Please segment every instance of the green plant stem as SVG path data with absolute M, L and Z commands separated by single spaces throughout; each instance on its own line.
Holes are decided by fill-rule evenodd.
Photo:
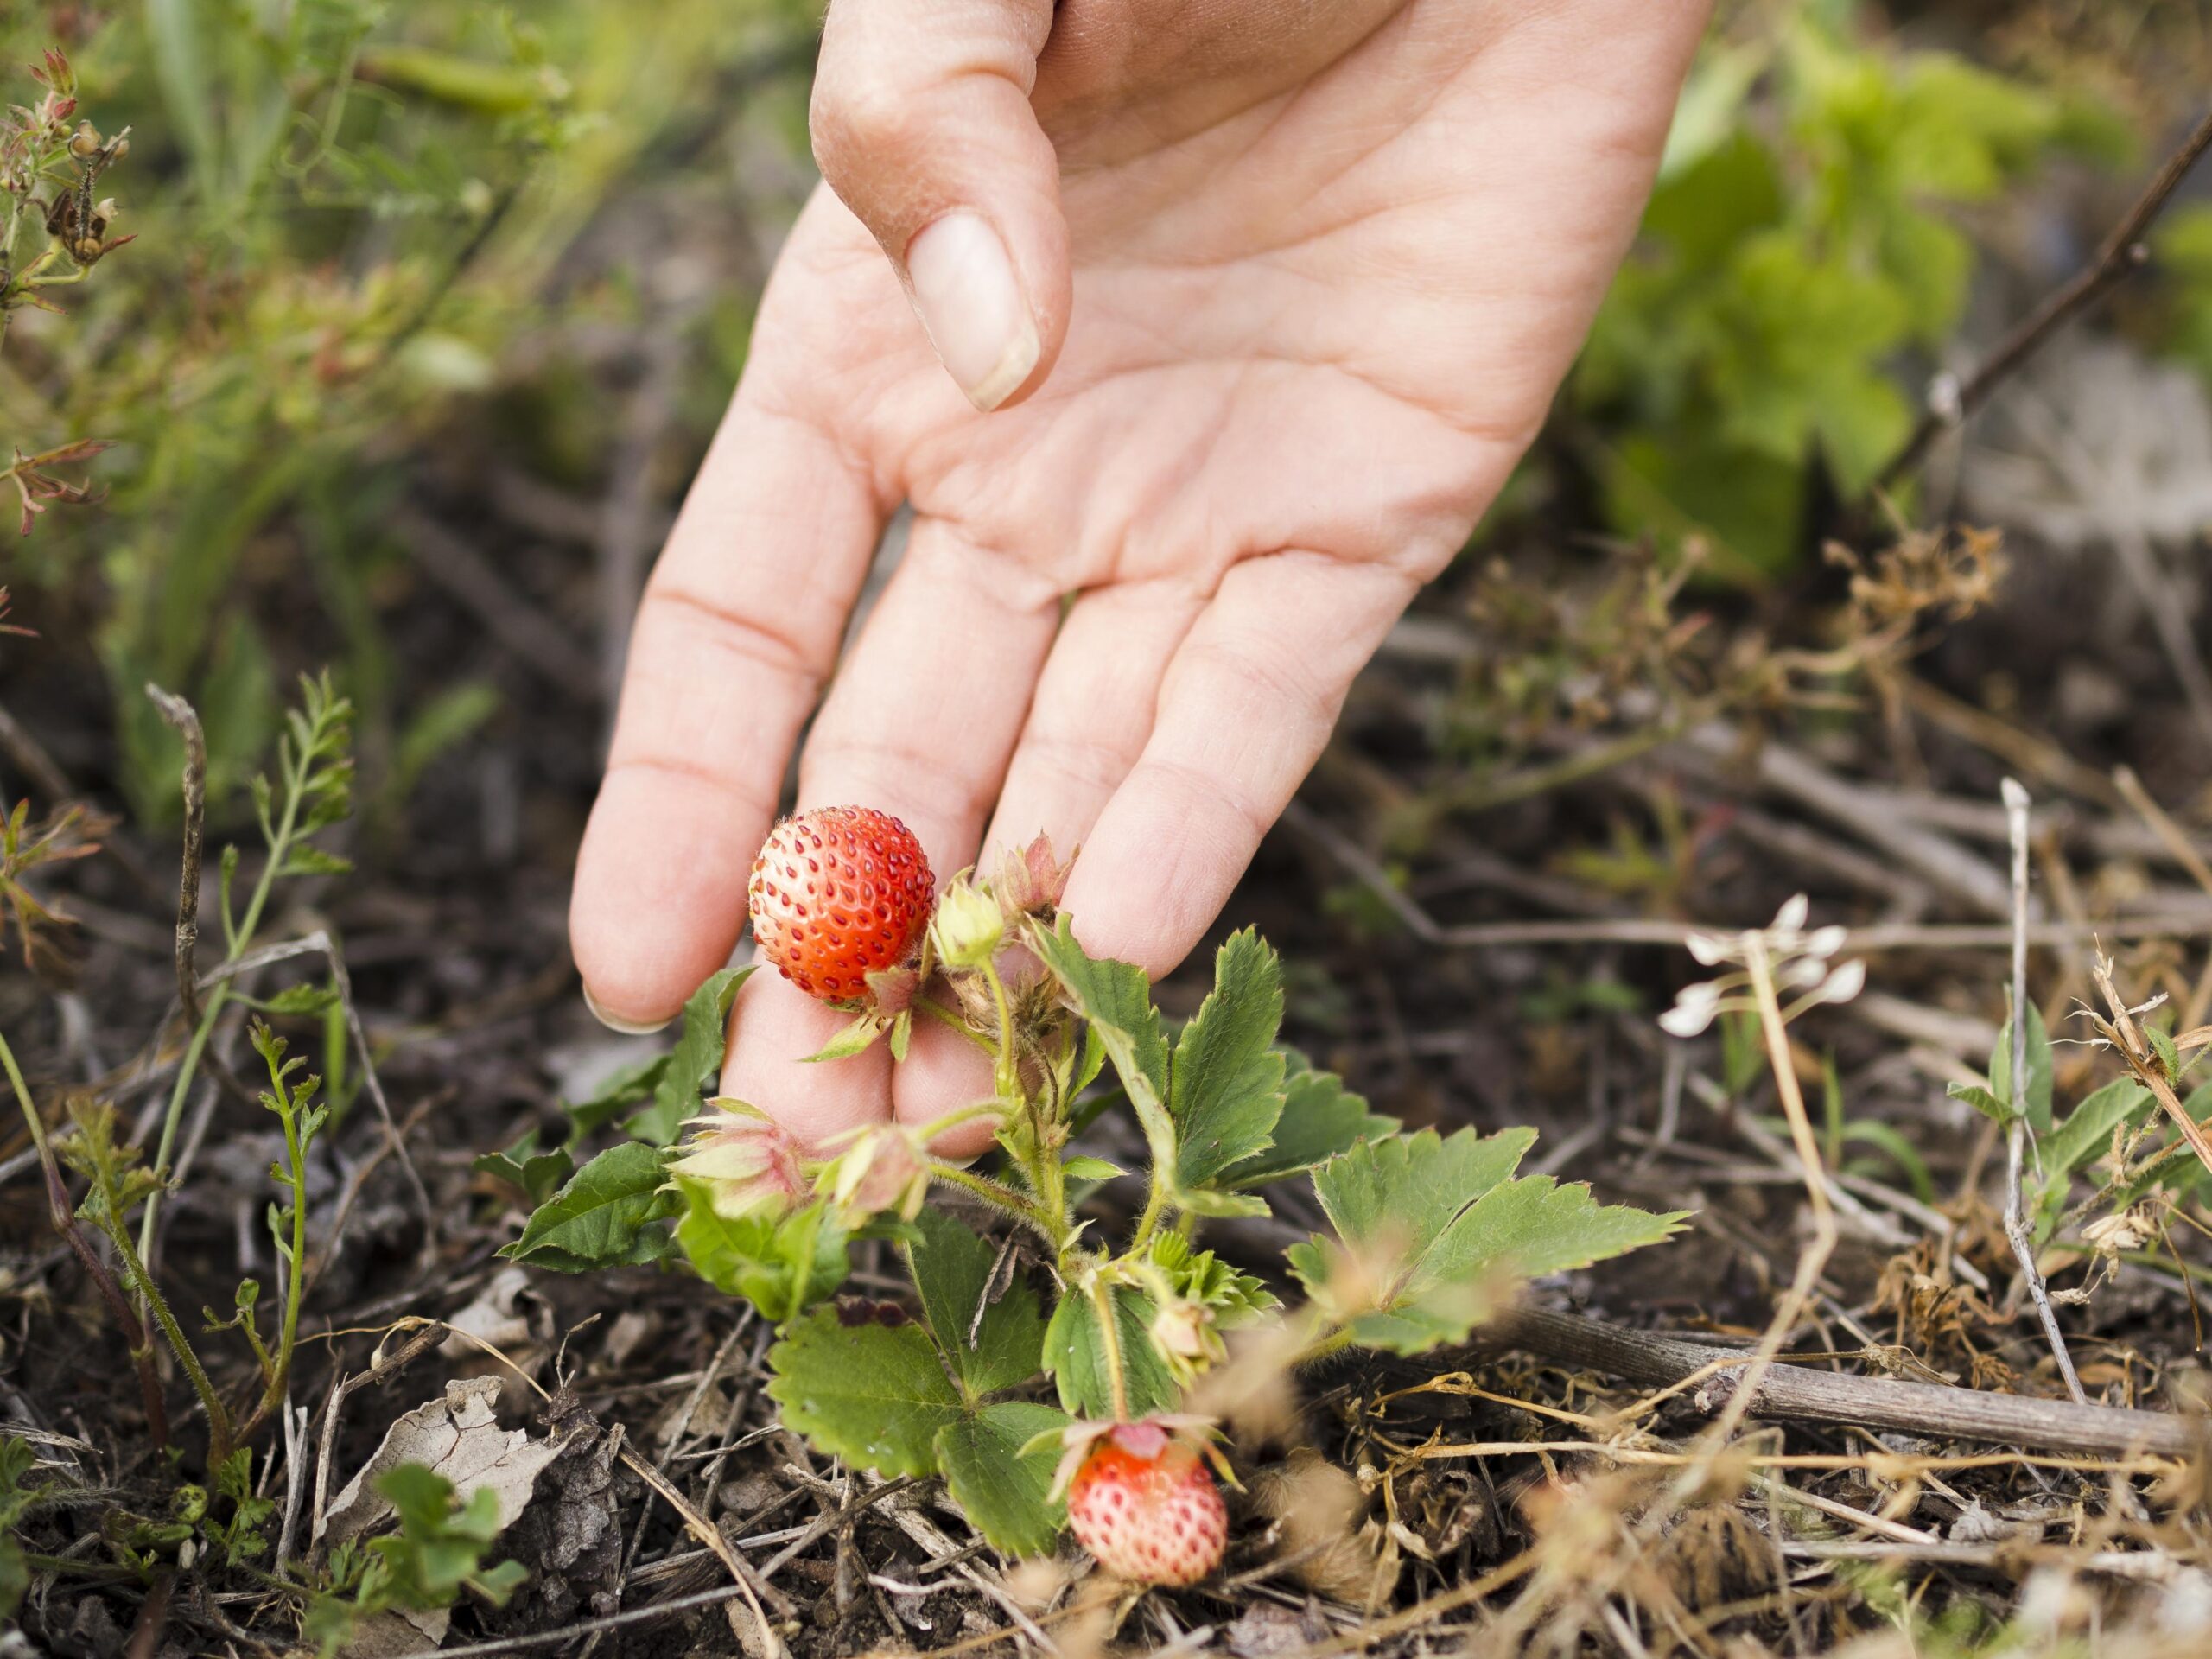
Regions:
M 975 1103 L 955 1109 L 927 1122 L 913 1131 L 915 1137 L 925 1147 L 944 1133 L 963 1123 L 985 1116 L 1005 1117 L 1010 1115 L 1007 1108 L 998 1100 Z
M 995 1046 L 977 1032 L 957 1014 L 926 996 L 918 996 L 913 1006 L 950 1029 L 982 1052 L 995 1054 Z
M 998 1093 L 1002 1098 L 1016 1098 L 1020 1094 L 1009 1003 L 1003 981 L 993 960 L 986 959 L 981 968 L 993 995 L 997 1025 L 995 1082 Z
M 1116 1421 L 1128 1421 L 1129 1417 L 1128 1391 L 1117 1322 L 1117 1312 L 1112 1297 L 1101 1277 L 1092 1276 L 1087 1292 L 1100 1321 L 1101 1340 L 1107 1363 Z
M 965 1189 L 986 1203 L 1031 1227 L 1052 1245 L 1057 1255 L 1065 1249 L 1064 1229 L 1054 1226 L 1054 1217 L 1036 1201 L 1008 1187 L 946 1160 L 932 1159 L 928 1166 L 931 1178 Z
M 1319 1362 L 1352 1345 L 1354 1338 L 1350 1326 L 1343 1326 L 1313 1340 L 1298 1351 L 1292 1363 L 1294 1366 L 1302 1366 Z
M 146 1270 L 143 1259 L 132 1244 L 128 1229 L 118 1217 L 112 1228 L 103 1228 L 123 1258 L 125 1272 L 175 1355 L 208 1419 L 210 1433 L 208 1467 L 218 1468 L 229 1455 L 235 1443 L 229 1413 L 166 1300 Z
M 256 1416 L 264 1416 L 282 1399 L 289 1380 L 289 1370 L 294 1351 L 305 1280 L 306 1224 L 308 1198 L 304 1148 L 300 1138 L 297 1112 L 282 1115 L 293 1192 L 291 1206 L 291 1251 L 286 1286 L 286 1304 L 272 1375 L 264 1393 L 263 1408 Z
M 1129 1255 L 1138 1254 L 1147 1246 L 1156 1231 L 1166 1202 L 1166 1187 L 1160 1170 L 1156 1167 L 1152 1172 L 1146 1204 L 1140 1216 L 1129 1248 Z

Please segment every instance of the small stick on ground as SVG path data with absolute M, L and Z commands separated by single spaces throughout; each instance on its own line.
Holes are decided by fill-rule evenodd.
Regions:
M 1983 362 L 1962 380 L 1943 375 L 1931 387 L 1923 414 L 1900 449 L 1876 476 L 1872 489 L 1886 490 L 1917 467 L 1941 433 L 1958 427 L 1981 405 L 2001 382 L 2027 362 L 2067 321 L 2148 262 L 2149 251 L 2143 238 L 2199 158 L 2212 143 L 2212 112 L 2208 112 L 2156 174 L 2144 192 L 2108 235 L 2091 263 L 2049 295 L 2036 309 L 2012 329 Z
M 2005 1230 L 2069 1396 L 2077 1403 L 2088 1402 L 2037 1262 L 2031 1230 L 2025 1218 L 2023 1187 L 2029 1091 L 2026 1020 L 2028 1006 L 2027 943 L 2031 799 L 2024 787 L 2009 776 L 2002 780 L 2001 793 L 2007 816 L 2012 855 L 2011 870 L 2013 925 L 2010 1069 L 2011 1099 L 2007 1123 L 2007 1180 L 2004 1218 Z
M 2065 1454 L 2186 1458 L 2202 1452 L 2205 1432 L 2198 1422 L 2170 1413 L 2009 1395 L 1951 1385 L 1836 1373 L 1794 1363 L 1775 1363 L 1747 1390 L 1742 1380 L 1757 1352 L 1610 1325 L 1582 1317 L 1525 1307 L 1510 1311 L 1483 1333 L 1483 1348 L 1513 1348 L 1549 1361 L 1601 1370 L 1643 1386 L 1669 1387 L 1723 1363 L 1730 1368 L 1729 1387 L 1751 1395 L 1747 1414 L 1764 1419 L 1856 1427 L 1936 1440 L 1961 1440 Z
M 179 733 L 186 752 L 181 787 L 184 813 L 181 863 L 175 933 L 175 963 L 177 989 L 187 1032 L 197 1032 L 204 1020 L 196 963 L 202 863 L 207 755 L 201 723 L 188 701 L 149 683 L 145 691 L 165 721 Z M 246 1086 L 209 1042 L 200 1055 L 200 1066 L 242 1105 L 259 1110 L 258 1094 Z

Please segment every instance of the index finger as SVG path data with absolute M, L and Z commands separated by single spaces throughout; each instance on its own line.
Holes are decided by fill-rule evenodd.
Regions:
M 696 987 L 726 962 L 745 923 L 747 872 L 772 821 L 795 740 L 830 671 L 884 521 L 870 481 L 819 426 L 770 407 L 741 385 L 648 584 L 633 630 L 607 770 L 580 850 L 570 914 L 571 946 L 594 1009 L 617 1028 L 649 1028 L 668 1020 Z

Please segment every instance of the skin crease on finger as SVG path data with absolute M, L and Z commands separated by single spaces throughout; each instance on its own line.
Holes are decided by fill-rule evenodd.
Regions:
M 883 516 L 910 501 L 944 592 L 1004 595 L 969 637 L 922 607 L 879 616 L 841 666 L 801 770 L 801 804 L 876 804 L 914 826 L 941 880 L 992 846 L 1048 830 L 1062 850 L 1084 844 L 1066 903 L 1090 946 L 1164 972 L 1195 944 L 1325 735 L 1346 684 L 1413 591 L 1448 562 L 1536 429 L 1636 225 L 1703 8 L 1616 0 L 1305 7 L 1317 34 L 1270 48 L 1253 3 L 1133 1 L 1134 26 L 1116 37 L 1112 0 L 1066 0 L 1036 75 L 1036 102 L 1060 144 L 1074 301 L 1060 359 L 1018 404 L 979 416 L 939 367 L 877 242 L 835 197 L 818 195 L 795 228 L 762 308 L 731 427 L 773 431 L 815 460 L 822 487 L 696 485 L 715 504 L 663 563 L 750 631 L 779 594 L 774 558 L 746 542 L 754 512 Z M 735 943 L 742 884 L 781 766 L 762 753 L 717 787 L 747 805 L 715 812 L 715 789 L 694 779 L 626 782 L 619 823 L 594 823 L 580 867 L 573 932 L 587 984 L 617 1014 L 664 1015 Z M 760 974 L 740 995 L 724 1086 L 817 1141 L 885 1114 L 919 1122 L 988 1090 L 981 1061 L 928 1025 L 895 1082 L 882 1052 L 817 1067 L 799 1065 L 842 1020 Z M 625 690 L 625 722 L 641 733 L 666 723 L 719 742 L 725 726 L 701 719 L 728 653 L 707 646 L 638 669 L 657 683 Z M 845 563 L 794 567 L 826 594 L 842 590 Z M 860 731 L 873 747 L 824 766 L 815 748 Z M 820 627 L 784 618 L 775 633 L 818 652 Z M 1055 641 L 1050 595 L 1078 595 Z M 935 664 L 928 690 L 901 677 Z M 792 525 L 796 546 L 833 545 Z

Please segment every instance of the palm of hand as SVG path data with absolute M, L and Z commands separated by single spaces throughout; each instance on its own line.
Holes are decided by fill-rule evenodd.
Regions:
M 915 512 L 907 555 L 843 664 L 806 746 L 801 804 L 866 801 L 906 817 L 943 873 L 1040 830 L 1085 849 L 1066 899 L 1090 949 L 1164 971 L 1196 941 L 1325 740 L 1347 685 L 1418 586 L 1449 560 L 1534 433 L 1635 226 L 1676 83 L 1649 60 L 1687 52 L 1695 29 L 1632 3 L 1539 11 L 1481 41 L 1477 6 L 1410 6 L 1313 75 L 1164 144 L 1109 126 L 1058 138 L 1076 286 L 1065 347 L 1039 390 L 1017 407 L 977 415 L 944 374 L 875 241 L 826 191 L 801 216 L 764 303 L 746 381 L 641 613 L 622 725 L 579 883 L 577 941 L 588 982 L 645 981 L 629 1006 L 667 1005 L 721 961 L 741 921 L 744 868 L 772 813 L 784 754 L 828 664 L 881 518 L 901 499 Z M 744 995 L 725 1086 L 817 1137 L 881 1115 L 891 1082 L 881 1058 L 798 1068 L 840 1018 L 761 979 Z M 589 867 L 610 838 L 668 857 L 661 959 L 601 946 L 595 973 Z M 899 1116 L 921 1121 L 982 1090 L 962 1054 L 920 1042 L 898 1084 Z

